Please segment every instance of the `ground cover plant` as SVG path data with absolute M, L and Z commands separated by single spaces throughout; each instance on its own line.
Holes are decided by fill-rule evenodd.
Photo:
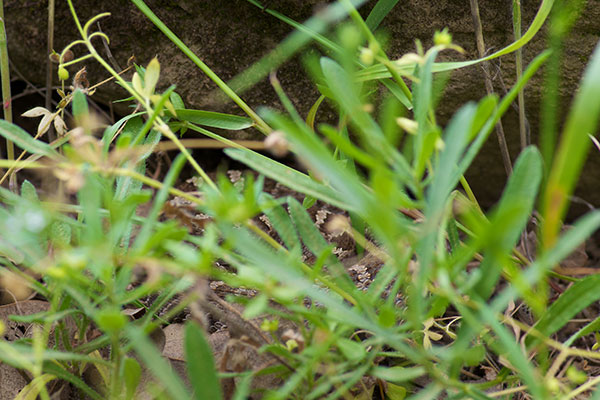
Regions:
M 556 65 L 561 56 L 560 45 L 584 3 L 543 0 L 533 22 L 521 36 L 520 3 L 514 0 L 515 42 L 484 58 L 463 62 L 436 62 L 440 52 L 462 52 L 448 31 L 436 32 L 429 50 L 416 40 L 414 52 L 392 61 L 374 30 L 398 1 L 379 0 L 365 20 L 357 10 L 364 1 L 339 0 L 301 25 L 254 0 L 247 1 L 297 28 L 275 51 L 226 84 L 169 29 L 142 0 L 131 1 L 246 113 L 242 116 L 186 108 L 174 85 L 157 93 L 162 59 L 134 66 L 130 78 L 115 72 L 94 48 L 107 35 L 92 28 L 105 14 L 80 22 L 72 0 L 67 0 L 81 36 L 56 55 L 62 100 L 56 110 L 36 108 L 26 115 L 42 119 L 34 137 L 6 118 L 0 122 L 0 133 L 15 150 L 0 162 L 8 188 L 0 187 L 0 249 L 4 290 L 19 300 L 2 309 L 0 359 L 4 365 L 19 370 L 26 381 L 16 398 L 72 398 L 271 399 L 600 398 L 597 358 L 599 276 L 572 257 L 600 226 L 600 213 L 592 211 L 566 226 L 565 215 L 600 116 L 600 46 L 590 59 L 560 135 L 549 111 L 541 136 L 541 152 L 522 129 L 522 150 L 513 166 L 506 158 L 510 179 L 494 208 L 483 211 L 463 175 L 508 108 L 518 99 L 528 81 L 546 64 Z M 479 101 L 461 105 L 447 124 L 440 126 L 435 114 L 444 84 L 441 73 L 517 54 L 516 84 L 502 97 L 491 92 Z M 133 113 L 103 127 L 89 107 L 95 89 L 81 69 L 71 79 L 68 68 L 87 60 L 100 63 L 129 94 Z M 276 68 L 311 42 L 317 43 L 304 61 L 320 95 L 307 115 L 299 115 L 276 76 Z M 184 141 L 194 131 L 228 147 L 223 154 L 250 167 L 247 174 L 208 173 L 201 168 Z M 265 135 L 264 145 L 278 156 L 290 151 L 302 165 L 296 169 L 216 132 L 253 128 Z M 267 75 L 281 102 L 280 110 L 250 108 L 240 95 Z M 163 138 L 172 142 L 177 151 L 163 179 L 148 172 L 147 163 Z M 518 51 L 549 21 L 550 46 L 524 67 Z M 25 171 L 57 181 L 51 194 L 22 177 Z M 549 68 L 545 108 L 557 97 L 556 69 Z M 336 110 L 337 121 L 319 121 L 319 109 L 327 104 Z M 186 162 L 196 176 L 186 182 L 178 179 Z M 59 137 L 49 143 L 42 138 L 52 123 Z M 72 47 L 86 48 L 86 55 L 70 60 Z M 9 67 L 2 65 L 4 82 Z M 470 2 L 477 17 L 477 1 Z

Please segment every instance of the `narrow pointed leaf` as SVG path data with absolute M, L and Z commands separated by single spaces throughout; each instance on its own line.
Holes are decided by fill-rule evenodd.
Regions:
M 185 351 L 188 375 L 194 389 L 195 398 L 199 400 L 208 399 L 218 400 L 223 398 L 220 383 L 217 375 L 211 348 L 207 342 L 201 328 L 194 323 L 190 322 L 185 325 Z
M 8 140 L 11 141 L 21 148 L 33 154 L 37 154 L 49 157 L 55 159 L 59 159 L 59 154 L 47 144 L 39 140 L 34 139 L 31 135 L 19 127 L 2 119 L 0 122 L 0 135 L 1 135 Z
M 253 122 L 250 118 L 229 114 L 207 111 L 191 109 L 175 108 L 178 120 L 187 121 L 195 124 L 229 130 L 239 130 L 248 128 L 252 126 Z

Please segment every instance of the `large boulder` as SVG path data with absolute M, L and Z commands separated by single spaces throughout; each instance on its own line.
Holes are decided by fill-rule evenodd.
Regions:
M 244 0 L 214 1 L 148 0 L 147 5 L 209 66 L 225 81 L 239 74 L 272 49 L 292 31 L 289 26 Z M 157 55 L 161 63 L 163 86 L 174 83 L 188 107 L 241 113 L 234 105 L 218 103 L 214 95 L 216 86 L 130 2 L 125 0 L 76 0 L 75 6 L 81 20 L 85 21 L 99 13 L 108 11 L 112 16 L 99 20 L 99 27 L 112 39 L 109 46 L 112 58 L 123 68 L 132 54 L 142 66 Z M 411 0 L 399 3 L 383 22 L 380 29 L 386 30 L 390 39 L 389 56 L 394 59 L 414 49 L 414 38 L 421 39 L 427 47 L 435 30 L 448 27 L 455 41 L 466 50 L 466 55 L 449 54 L 445 56 L 456 60 L 477 58 L 473 23 L 468 1 L 444 0 Z M 5 6 L 10 58 L 15 68 L 32 83 L 43 86 L 45 77 L 47 21 L 47 3 L 37 1 L 7 0 Z M 566 110 L 596 43 L 600 29 L 600 8 L 597 0 L 591 0 L 583 13 L 565 47 L 564 76 L 561 88 L 562 110 Z M 496 140 L 493 133 L 467 176 L 478 198 L 488 205 L 497 199 L 506 179 Z M 485 95 L 482 66 L 477 65 L 454 72 L 438 111 L 440 121 L 445 122 L 459 106 L 469 100 L 476 100 Z M 511 1 L 489 0 L 479 4 L 486 46 L 490 49 L 498 50 L 512 42 Z M 280 68 L 277 77 L 301 113 L 305 114 L 319 95 L 307 79 L 299 60 L 295 58 Z M 600 175 L 600 154 L 593 149 L 577 194 L 595 205 L 600 204 L 600 191 L 594 190 Z M 55 48 L 58 52 L 67 44 L 79 37 L 65 1 L 58 1 L 56 8 Z M 322 2 L 318 0 L 271 0 L 269 6 L 298 21 L 306 20 Z M 534 141 L 538 130 L 539 109 L 543 77 L 539 73 L 527 87 L 525 93 L 527 115 Z M 515 69 L 514 55 L 506 55 L 491 66 L 495 90 L 501 95 L 514 83 Z M 242 95 L 250 106 L 278 105 L 277 97 L 266 79 Z M 502 119 L 513 161 L 518 153 L 518 118 L 513 110 Z M 545 47 L 545 35 L 543 30 L 524 50 L 525 65 Z M 103 86 L 95 96 L 100 101 L 110 101 L 121 97 L 122 93 L 116 83 Z M 523 32 L 535 16 L 540 2 L 523 0 Z M 87 62 L 90 82 L 99 82 L 108 74 L 93 62 Z M 360 10 L 365 15 L 376 2 L 371 0 Z M 257 131 L 241 133 L 240 138 L 257 137 Z M 103 45 L 97 41 L 97 48 L 103 56 L 108 55 Z M 84 49 L 78 48 L 76 55 L 83 54 Z

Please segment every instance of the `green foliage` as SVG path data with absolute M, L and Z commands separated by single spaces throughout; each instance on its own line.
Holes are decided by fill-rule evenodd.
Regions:
M 583 78 L 545 187 L 543 157 L 534 145 L 523 149 L 496 207 L 483 211 L 463 176 L 493 129 L 523 88 L 548 58 L 549 51 L 537 55 L 503 99 L 492 95 L 461 106 L 445 126 L 439 126 L 435 112 L 446 77 L 435 74 L 482 62 L 437 63 L 440 51 L 459 50 L 446 30 L 438 33 L 432 47 L 391 62 L 373 32 L 398 1 L 379 0 L 365 22 L 349 0 L 334 3 L 302 25 L 270 9 L 266 11 L 298 29 L 273 52 L 228 85 L 212 72 L 141 0 L 131 1 L 245 112 L 247 117 L 186 108 L 173 86 L 157 94 L 161 66 L 157 59 L 137 68 L 130 83 L 117 75 L 95 50 L 90 39 L 103 33 L 88 31 L 101 14 L 81 26 L 69 0 L 82 39 L 67 46 L 84 45 L 91 56 L 113 75 L 143 110 L 119 119 L 96 138 L 86 90 L 78 89 L 63 98 L 71 104 L 77 127 L 52 147 L 7 121 L 0 121 L 0 135 L 44 162 L 5 164 L 51 171 L 73 203 L 52 203 L 28 179 L 22 182 L 19 195 L 1 188 L 0 232 L 0 260 L 5 270 L 18 274 L 49 303 L 47 310 L 11 319 L 39 325 L 30 338 L 0 342 L 0 361 L 30 373 L 33 378 L 19 398 L 49 397 L 47 386 L 56 379 L 67 381 L 90 398 L 133 399 L 144 391 L 158 398 L 243 399 L 254 393 L 267 399 L 372 398 L 376 390 L 389 399 L 449 397 L 487 399 L 518 392 L 536 399 L 575 397 L 597 383 L 571 368 L 563 379 L 558 373 L 566 356 L 597 358 L 593 352 L 573 347 L 580 337 L 599 332 L 599 320 L 590 321 L 561 345 L 549 339 L 598 298 L 596 276 L 578 279 L 555 300 L 548 300 L 546 281 L 554 268 L 600 227 L 600 212 L 590 212 L 559 237 L 569 197 L 580 173 L 587 147 L 587 134 L 594 131 L 600 111 L 597 100 L 600 52 L 597 48 Z M 245 311 L 233 308 L 229 331 L 245 333 L 228 344 L 251 348 L 272 362 L 257 367 L 228 367 L 229 348 L 222 351 L 218 368 L 210 343 L 199 323 L 187 322 L 181 339 L 189 387 L 152 340 L 187 305 L 194 312 L 212 305 L 205 280 L 220 280 L 234 289 L 256 290 L 255 297 L 231 296 Z M 297 112 L 274 76 L 271 80 L 285 111 L 253 110 L 232 90 L 258 81 L 313 39 L 326 50 L 326 55 L 307 60 L 308 69 L 322 95 L 304 118 Z M 257 171 L 233 183 L 220 174 L 213 183 L 173 132 L 193 130 L 232 146 L 225 154 Z M 202 127 L 237 130 L 253 127 L 266 134 L 280 135 L 284 146 L 302 161 L 307 174 L 253 151 Z M 328 237 L 352 237 L 359 261 L 379 260 L 367 285 L 359 287 Z M 146 161 L 162 137 L 174 141 L 179 151 L 161 182 L 146 176 Z M 534 259 L 525 258 L 517 247 L 534 213 L 539 190 L 543 199 L 542 243 Z M 483 60 L 505 55 L 524 46 L 541 27 L 554 2 L 545 0 L 527 32 L 513 43 Z M 198 235 L 191 216 L 166 219 L 173 195 L 207 217 Z M 178 180 L 187 160 L 201 179 L 197 195 L 178 190 Z M 310 206 L 336 206 L 341 212 L 320 231 L 312 220 Z M 291 196 L 276 198 L 264 191 L 265 176 L 306 196 L 302 202 Z M 339 114 L 336 126 L 318 121 L 318 111 L 325 101 Z M 510 316 L 509 307 L 515 303 L 532 311 L 532 326 Z M 484 383 L 472 380 L 475 366 L 494 370 L 495 377 Z M 103 380 L 92 387 L 83 372 L 94 367 Z M 264 213 L 271 232 L 260 230 L 254 219 Z M 282 383 L 256 389 L 264 375 Z M 327 37 L 327 27 L 350 16 Z M 142 317 L 124 312 L 133 308 L 144 311 Z M 177 307 L 164 311 L 177 296 Z M 88 341 L 91 329 L 98 337 Z

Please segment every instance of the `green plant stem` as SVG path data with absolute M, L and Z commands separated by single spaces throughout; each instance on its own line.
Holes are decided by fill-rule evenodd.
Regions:
M 12 109 L 11 98 L 10 77 L 10 73 L 7 44 L 7 39 L 4 18 L 4 13 L 3 0 L 0 0 L 0 75 L 3 97 L 4 119 L 9 122 L 12 122 Z M 13 142 L 7 139 L 6 143 L 7 147 L 7 157 L 10 161 L 14 159 L 14 146 Z
M 525 118 L 525 110 L 524 89 L 518 92 L 519 127 L 521 148 L 522 149 L 528 146 L 531 142 L 529 130 L 527 128 Z M 521 5 L 520 0 L 513 0 L 513 29 L 515 42 L 521 38 Z M 522 48 L 518 48 L 515 53 L 516 65 L 516 80 L 519 81 L 522 77 L 523 70 L 522 63 Z
M 262 133 L 267 134 L 272 131 L 269 125 L 261 118 L 217 75 L 187 46 L 164 24 L 142 0 L 131 0 L 164 34 L 172 42 L 188 57 L 230 98 L 255 122 L 256 126 Z
M 111 398 L 116 399 L 120 398 L 119 393 L 121 390 L 121 383 L 120 374 L 122 359 L 121 349 L 121 345 L 118 334 L 114 333 L 111 336 L 111 361 L 113 361 L 114 365 L 112 369 L 112 375 L 110 384 L 110 388 Z

